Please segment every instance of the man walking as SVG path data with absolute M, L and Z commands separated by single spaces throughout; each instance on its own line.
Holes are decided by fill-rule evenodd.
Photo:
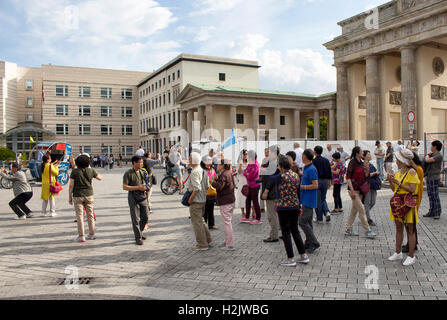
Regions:
M 203 218 L 206 201 L 206 192 L 209 187 L 209 179 L 207 173 L 200 167 L 201 158 L 200 154 L 192 151 L 190 159 L 190 165 L 192 169 L 187 185 L 188 191 L 192 193 L 188 202 L 190 206 L 189 208 L 191 220 L 194 230 L 197 243 L 193 248 L 193 250 L 200 251 L 209 250 L 209 245 L 212 241 L 208 227 Z
M 296 157 L 295 162 L 299 170 L 299 174 L 301 178 L 303 172 L 304 166 L 304 164 L 302 160 L 302 157 L 304 150 L 301 148 L 300 143 L 296 142 L 294 144 L 294 151 L 296 155 Z
M 439 190 L 443 160 L 443 157 L 440 151 L 442 150 L 442 143 L 439 141 L 433 141 L 431 148 L 431 153 L 426 156 L 425 161 L 426 166 L 425 171 L 426 180 L 427 184 L 427 191 L 429 199 L 430 205 L 430 209 L 428 213 L 423 217 L 432 217 L 436 220 L 439 220 L 442 212 L 440 198 L 439 194 Z
M 322 157 L 323 149 L 321 146 L 316 146 L 314 149 L 316 157 L 311 161 L 317 170 L 318 174 L 318 199 L 316 211 L 317 215 L 317 223 L 323 223 L 323 215 L 326 216 L 326 222 L 330 222 L 330 211 L 328 207 L 326 199 L 326 195 L 332 181 L 332 174 L 330 162 L 326 158 Z
M 385 165 L 385 170 L 387 173 L 387 174 L 392 171 L 392 168 L 394 160 L 394 150 L 392 146 L 391 142 L 387 142 L 387 147 L 385 159 L 384 161 Z
M 123 190 L 128 191 L 128 201 L 135 239 L 137 245 L 143 245 L 143 240 L 147 240 L 143 235 L 143 231 L 148 221 L 148 204 L 147 193 L 148 189 L 144 181 L 143 172 L 139 169 L 143 169 L 143 159 L 138 156 L 134 156 L 131 161 L 133 167 L 126 172 L 123 177 Z
M 384 159 L 386 155 L 386 151 L 384 146 L 382 145 L 380 141 L 376 141 L 376 148 L 374 152 L 374 154 L 377 160 L 377 167 L 380 177 L 380 179 L 384 180 Z
M 14 199 L 8 203 L 9 205 L 16 214 L 17 215 L 16 220 L 24 220 L 33 217 L 30 209 L 25 204 L 32 198 L 33 194 L 32 189 L 27 180 L 26 175 L 22 170 L 21 172 L 21 166 L 16 162 L 12 164 L 12 171 L 13 175 L 8 175 L 6 171 L 0 172 L 0 175 L 5 179 L 9 180 L 13 182 L 13 187 Z
M 308 149 L 303 152 L 302 158 L 304 165 L 303 178 L 302 176 L 300 191 L 300 200 L 302 208 L 302 214 L 299 218 L 299 224 L 306 236 L 305 244 L 306 252 L 310 254 L 312 253 L 320 247 L 320 245 L 314 234 L 312 221 L 313 211 L 317 206 L 317 196 L 319 184 L 317 168 L 312 164 L 313 155 L 312 150 Z

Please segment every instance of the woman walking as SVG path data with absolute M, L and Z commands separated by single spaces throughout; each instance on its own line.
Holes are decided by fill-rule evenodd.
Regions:
M 55 217 L 57 216 L 56 212 L 54 195 L 50 191 L 50 186 L 56 186 L 56 177 L 58 176 L 59 172 L 58 168 L 61 160 L 59 160 L 52 164 L 51 161 L 51 154 L 45 154 L 42 158 L 41 170 L 42 180 L 41 198 L 42 202 L 42 215 L 45 217 Z M 51 212 L 47 213 L 48 203 L 50 206 L 50 211 Z
M 347 171 L 347 176 L 346 176 L 349 189 L 349 194 L 352 200 L 352 209 L 347 224 L 347 229 L 345 232 L 345 236 L 358 236 L 358 233 L 354 232 L 353 225 L 358 212 L 360 220 L 368 238 L 375 238 L 376 234 L 371 230 L 368 224 L 364 205 L 363 205 L 362 201 L 364 197 L 368 192 L 369 186 L 366 179 L 369 175 L 369 165 L 365 165 L 362 160 L 363 156 L 363 150 L 358 146 L 353 149 L 350 162 Z
M 245 207 L 246 197 L 242 194 L 242 190 L 243 186 L 247 184 L 247 180 L 243 173 L 247 167 L 248 165 L 247 154 L 248 154 L 247 150 L 244 149 L 241 154 L 240 158 L 238 161 L 237 172 L 236 179 L 235 179 L 237 191 L 235 194 L 236 196 L 235 209 L 240 209 L 242 213 L 242 219 L 245 219 Z
M 262 224 L 261 216 L 261 212 L 259 202 L 259 197 L 260 185 L 257 181 L 260 177 L 260 166 L 257 160 L 257 156 L 254 150 L 250 150 L 247 155 L 248 165 L 243 174 L 246 178 L 249 191 L 248 195 L 246 198 L 246 214 L 245 219 L 241 219 L 241 222 L 248 222 L 252 225 Z M 256 214 L 256 218 L 250 222 L 250 215 L 252 202 Z
M 344 183 L 345 167 L 341 159 L 341 155 L 338 151 L 332 155 L 333 166 L 331 167 L 332 171 L 333 185 L 334 183 L 333 195 L 335 207 L 331 214 L 339 214 L 343 212 L 343 208 L 341 194 L 341 189 Z
M 292 171 L 290 161 L 286 156 L 280 155 L 278 163 L 280 171 L 280 174 L 270 177 L 276 184 L 279 195 L 278 199 L 276 203 L 280 226 L 282 232 L 284 245 L 288 258 L 280 263 L 281 266 L 292 267 L 296 266 L 296 262 L 305 264 L 309 263 L 309 259 L 305 251 L 305 247 L 298 228 L 298 223 L 300 204 L 298 197 L 299 175 Z M 295 262 L 294 253 L 291 236 L 292 236 L 296 245 L 301 258 Z
M 224 226 L 225 242 L 221 247 L 224 250 L 232 251 L 235 250 L 234 245 L 232 222 L 235 204 L 235 191 L 234 193 L 235 186 L 232 171 L 231 162 L 228 160 L 222 160 L 218 167 L 218 172 L 219 174 L 216 180 L 213 181 L 212 186 L 216 189 L 217 195 L 217 202 L 219 206 L 221 214 L 223 226 Z
M 93 202 L 94 204 L 92 181 L 94 178 L 100 181 L 102 178 L 96 171 L 90 168 L 90 158 L 84 155 L 80 155 L 75 161 L 76 167 L 72 172 L 70 176 L 69 195 L 69 204 L 74 206 L 77 219 L 78 237 L 74 240 L 77 242 L 85 242 L 86 238 L 84 234 L 84 223 L 83 214 L 85 210 L 89 227 L 89 235 L 87 236 L 87 240 L 96 240 L 95 231 L 95 218 L 93 210 Z
M 414 157 L 414 153 L 407 149 L 404 149 L 395 153 L 397 163 L 399 170 L 395 175 L 389 174 L 387 179 L 390 183 L 392 190 L 397 194 L 410 194 L 416 199 L 418 192 L 418 186 L 421 182 L 416 171 L 411 166 L 411 162 Z M 392 256 L 387 259 L 390 261 L 403 260 L 402 250 L 403 234 L 404 226 L 407 232 L 409 251 L 407 259 L 403 263 L 404 266 L 409 266 L 414 264 L 416 260 L 414 253 L 416 244 L 415 229 L 415 224 L 419 223 L 418 214 L 418 207 L 413 207 L 401 218 L 395 217 L 391 209 L 390 214 L 390 219 L 395 222 L 396 230 L 396 251 Z
M 417 193 L 417 209 L 419 212 L 420 205 L 422 200 L 424 189 L 423 178 L 424 180 L 424 171 L 422 165 L 422 163 L 417 153 L 413 151 L 414 157 L 412 161 L 411 162 L 411 167 L 415 170 L 416 170 L 420 183 L 418 184 Z M 419 250 L 418 249 L 418 240 L 416 224 L 414 223 L 415 245 L 415 251 Z M 407 244 L 402 247 L 402 252 L 404 253 L 408 253 L 409 251 L 409 243 L 407 238 Z M 408 229 L 407 232 L 408 234 Z
M 374 227 L 376 225 L 372 219 L 370 213 L 371 209 L 375 206 L 377 197 L 377 190 L 380 190 L 382 182 L 380 177 L 380 173 L 371 162 L 372 158 L 370 151 L 364 150 L 363 152 L 365 164 L 369 166 L 369 175 L 366 180 L 369 182 L 370 190 L 366 195 L 364 199 L 364 204 L 369 226 Z
M 204 160 L 202 169 L 207 173 L 209 180 L 209 185 L 211 186 L 207 191 L 206 198 L 205 208 L 204 213 L 204 219 L 207 224 L 210 230 L 218 230 L 218 228 L 215 224 L 214 213 L 214 209 L 216 201 L 216 192 L 212 186 L 212 182 L 217 178 L 216 172 L 213 167 L 213 160 L 210 156 L 206 156 Z

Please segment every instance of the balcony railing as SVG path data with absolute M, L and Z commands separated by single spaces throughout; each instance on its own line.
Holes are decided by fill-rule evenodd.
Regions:
M 157 128 L 147 128 L 147 133 L 150 135 L 154 135 L 159 134 L 159 129 Z

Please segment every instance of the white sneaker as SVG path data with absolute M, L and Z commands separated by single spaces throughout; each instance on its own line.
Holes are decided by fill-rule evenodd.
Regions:
M 48 215 L 51 217 L 55 217 L 59 216 L 55 213 L 52 213 Z
M 86 238 L 86 240 L 96 240 L 96 236 L 94 235 L 87 235 Z
M 50 217 L 51 215 L 51 213 L 42 213 L 42 217 Z
M 83 243 L 87 241 L 86 240 L 85 237 L 78 237 L 74 239 L 74 243 L 75 242 Z
M 409 255 L 406 260 L 403 263 L 404 266 L 409 266 L 415 264 L 416 260 L 416 258 L 415 257 L 411 258 Z
M 24 215 L 20 217 L 17 216 L 13 219 L 18 220 L 26 220 L 27 216 L 26 218 L 26 215 Z
M 398 253 L 394 253 L 391 257 L 388 258 L 389 261 L 394 261 L 401 260 L 403 259 L 403 255 L 402 253 L 396 254 Z

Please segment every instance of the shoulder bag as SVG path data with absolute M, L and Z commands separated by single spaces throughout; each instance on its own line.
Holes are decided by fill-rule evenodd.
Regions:
M 417 206 L 417 202 L 414 197 L 411 193 L 399 194 L 398 193 L 401 187 L 397 187 L 396 191 L 390 201 L 391 210 L 394 217 L 396 218 L 403 219 L 406 214 L 413 208 Z M 401 183 L 402 184 L 409 172 L 407 172 L 407 173 L 402 180 Z
M 60 186 L 57 180 L 57 176 L 56 178 L 56 181 L 54 187 L 51 183 L 51 179 L 52 173 L 51 174 L 52 168 L 51 164 L 50 163 L 49 170 L 49 179 L 50 189 L 50 193 L 54 195 L 58 195 L 63 189 L 62 186 Z
M 146 191 L 134 190 L 136 191 L 132 191 L 132 196 L 133 196 L 136 203 L 138 204 L 147 200 L 147 195 Z M 143 182 L 144 180 L 144 179 L 141 173 L 141 171 L 139 171 L 140 176 L 142 180 Z

